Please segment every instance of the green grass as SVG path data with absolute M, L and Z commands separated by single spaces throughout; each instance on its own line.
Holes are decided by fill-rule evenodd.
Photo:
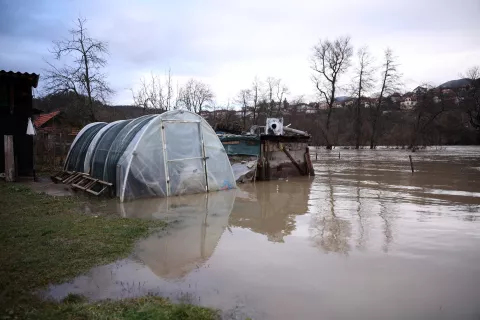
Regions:
M 80 203 L 79 199 L 72 197 L 55 197 L 35 193 L 22 185 L 0 183 L 0 318 L 65 319 L 212 319 L 217 314 L 212 310 L 186 305 L 174 305 L 163 299 L 156 297 L 149 297 L 118 301 L 106 301 L 99 303 L 89 303 L 83 300 L 70 297 L 63 303 L 44 302 L 32 293 L 36 290 L 43 288 L 52 283 L 61 283 L 87 271 L 94 266 L 109 263 L 129 255 L 136 240 L 149 234 L 152 230 L 165 227 L 165 222 L 102 216 L 97 217 L 79 213 L 76 209 Z
M 66 301 L 60 304 L 52 304 L 39 310 L 34 310 L 29 312 L 26 317 L 32 319 L 95 319 L 104 320 L 117 319 L 140 320 L 154 319 L 156 320 L 191 319 L 206 320 L 216 318 L 216 313 L 208 309 L 196 306 L 181 304 L 173 304 L 162 298 L 151 296 L 147 296 L 142 298 L 114 301 L 107 301 L 100 303 L 93 303 L 83 302 L 78 298 L 74 298 L 75 302 Z

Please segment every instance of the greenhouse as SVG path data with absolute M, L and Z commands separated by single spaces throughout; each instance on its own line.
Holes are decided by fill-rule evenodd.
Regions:
M 158 115 L 148 115 L 133 119 L 117 121 L 110 123 L 98 122 L 87 125 L 79 133 L 71 145 L 64 167 L 64 171 L 89 173 L 90 177 L 113 184 L 114 194 L 123 201 L 144 197 L 163 197 L 231 189 L 236 187 L 234 175 L 229 160 L 222 144 L 211 126 L 200 115 L 182 110 L 174 110 Z

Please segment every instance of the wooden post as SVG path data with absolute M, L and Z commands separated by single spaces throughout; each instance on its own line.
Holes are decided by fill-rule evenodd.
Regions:
M 414 173 L 414 168 L 413 164 L 412 157 L 410 154 L 409 157 L 411 168 L 412 173 Z
M 52 134 L 53 140 L 53 170 L 56 170 L 56 137 L 55 133 Z
M 266 160 L 265 165 L 265 178 L 267 181 L 271 180 L 271 170 L 269 160 L 270 156 L 270 152 L 269 141 L 265 141 L 264 147 L 266 151 L 265 152 L 265 156 Z
M 259 175 L 259 179 L 260 181 L 264 181 L 265 179 L 265 161 L 263 157 L 262 157 L 260 162 L 261 164 Z
M 15 180 L 15 169 L 14 150 L 13 135 L 5 135 L 4 138 L 5 163 L 5 180 L 8 182 L 14 182 Z
M 316 146 L 315 148 L 315 155 L 317 161 L 318 159 L 318 150 Z
M 338 157 L 340 160 L 340 151 Z
M 310 156 L 309 149 L 307 146 L 305 155 L 306 169 L 307 169 L 306 171 L 310 177 L 315 175 L 313 167 Z
M 36 155 L 37 151 L 36 140 L 36 135 L 34 135 L 32 136 L 33 150 L 33 155 L 32 159 L 33 165 L 33 178 L 34 182 L 38 182 L 38 180 L 36 174 Z
M 5 180 L 8 182 L 14 182 L 16 177 L 15 167 L 14 144 L 14 139 L 13 135 L 4 135 L 4 142 L 5 164 Z M 12 83 L 9 87 L 9 112 L 13 117 L 14 107 L 14 87 Z

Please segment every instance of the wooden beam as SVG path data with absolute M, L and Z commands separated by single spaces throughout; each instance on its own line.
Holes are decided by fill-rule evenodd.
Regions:
M 287 156 L 297 169 L 301 175 L 305 175 L 305 173 L 301 168 L 300 166 L 291 155 L 285 148 L 282 144 L 281 146 L 281 149 Z
M 14 142 L 13 135 L 4 135 L 4 143 L 5 165 L 5 179 L 7 182 L 11 182 L 15 181 L 16 174 L 15 169 Z M 9 107 L 10 115 L 13 115 L 14 107 L 14 88 L 13 84 L 10 84 L 9 89 Z
M 5 163 L 5 180 L 8 182 L 14 182 L 15 180 L 15 171 L 14 150 L 13 135 L 5 135 L 4 137 L 4 141 Z

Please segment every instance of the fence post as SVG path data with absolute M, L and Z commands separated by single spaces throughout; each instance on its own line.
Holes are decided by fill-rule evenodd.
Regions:
M 413 156 L 409 155 L 410 164 L 412 173 L 414 173 L 414 168 L 413 164 L 412 157 Z

